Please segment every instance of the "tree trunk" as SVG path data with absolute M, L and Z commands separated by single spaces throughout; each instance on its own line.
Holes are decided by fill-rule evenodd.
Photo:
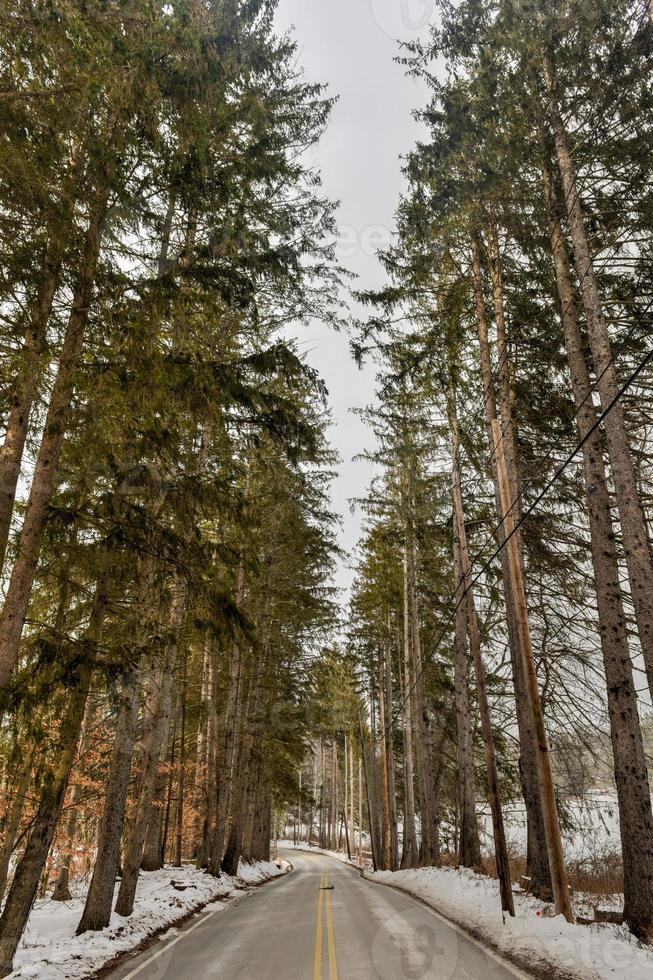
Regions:
M 65 841 L 62 856 L 57 873 L 57 882 L 52 895 L 52 901 L 70 901 L 72 897 L 69 886 L 70 878 L 70 866 L 72 861 L 78 818 L 78 811 L 83 792 L 82 784 L 75 782 L 70 799 L 70 808 L 66 822 Z M 95 701 L 93 695 L 87 697 L 86 708 L 81 730 L 79 742 L 80 746 L 79 755 L 83 754 L 86 748 L 89 730 L 92 725 L 95 714 Z
M 384 683 L 385 667 L 383 650 L 379 651 L 379 692 L 381 768 L 382 802 L 382 858 L 381 869 L 388 870 L 393 870 L 392 855 L 392 841 L 390 812 L 386 726 L 385 703 Z
M 257 815 L 254 828 L 252 851 L 252 858 L 259 861 L 270 860 L 270 844 L 272 825 L 272 800 L 271 779 L 269 770 L 265 765 L 263 775 L 260 782 L 257 806 Z
M 108 191 L 104 189 L 97 194 L 80 264 L 69 320 L 61 352 L 56 380 L 52 391 L 39 451 L 34 469 L 31 489 L 19 542 L 17 557 L 11 574 L 6 598 L 0 617 L 0 689 L 8 685 L 18 660 L 20 641 L 29 603 L 46 524 L 49 505 L 56 488 L 59 459 L 67 429 L 69 412 L 87 324 L 94 286 L 107 207 Z
M 212 695 L 213 691 L 214 644 L 211 637 L 207 635 L 203 649 L 201 699 L 196 748 L 196 761 L 192 800 L 193 809 L 195 813 L 193 823 L 193 850 L 200 868 L 206 858 L 207 828 L 209 801 L 208 781 L 209 777 L 209 756 L 213 748 L 213 740 L 209 732 L 211 713 L 214 703 Z
M 320 848 L 326 848 L 326 844 L 324 830 L 324 820 L 323 816 L 324 810 L 324 779 L 323 756 L 323 737 L 320 735 L 318 750 L 319 789 L 319 803 L 318 826 L 318 843 Z
M 362 867 L 363 832 L 363 792 L 362 769 L 362 748 L 358 763 L 358 783 L 359 797 L 358 801 L 359 805 L 359 828 L 358 851 L 358 864 Z
M 354 851 L 354 792 L 354 748 L 351 735 L 348 740 L 349 750 L 349 830 L 351 842 L 352 856 Z M 398 855 L 395 855 L 395 867 L 398 867 L 399 861 Z
M 0 904 L 4 895 L 11 858 L 15 846 L 28 788 L 32 771 L 32 756 L 31 754 L 23 767 L 18 780 L 14 797 L 4 828 L 2 849 L 0 853 Z
M 404 548 L 403 566 L 404 570 L 404 608 L 403 612 L 404 634 L 404 669 L 403 728 L 404 768 L 404 829 L 402 847 L 401 869 L 416 867 L 418 855 L 415 822 L 414 779 L 412 719 L 411 698 L 409 692 L 412 686 L 411 653 L 411 633 L 408 588 L 408 560 L 407 549 Z
M 179 755 L 177 766 L 177 793 L 175 827 L 175 847 L 173 865 L 177 867 L 182 867 L 184 804 L 185 778 L 185 739 L 186 717 L 186 664 L 185 661 L 180 696 L 179 721 L 180 736 Z
M 208 716 L 206 720 L 206 742 L 205 755 L 200 772 L 199 789 L 203 792 L 196 805 L 204 814 L 200 846 L 197 856 L 198 867 L 207 867 L 211 850 L 211 843 L 217 811 L 218 763 L 218 702 L 217 679 L 217 649 L 215 643 L 207 643 L 205 650 L 205 665 L 208 657 L 207 689 L 208 697 Z
M 597 420 L 597 412 L 591 397 L 592 386 L 585 356 L 567 250 L 558 214 L 551 173 L 545 163 L 543 171 L 545 193 L 549 216 L 550 238 L 579 433 L 582 440 L 589 436 L 583 448 L 583 461 L 590 526 L 591 548 L 602 651 L 605 671 L 615 777 L 618 798 L 624 874 L 625 920 L 635 934 L 645 941 L 653 940 L 653 818 L 648 775 L 628 640 L 627 625 L 620 582 L 619 566 L 600 431 L 596 430 L 590 435 Z
M 390 823 L 392 858 L 392 869 L 396 870 L 399 865 L 398 836 L 395 778 L 395 764 L 393 734 L 393 689 L 392 666 L 392 636 L 391 623 L 388 622 L 388 648 L 385 660 L 385 688 L 386 702 L 385 706 L 387 723 L 385 727 L 386 750 Z
M 453 476 L 452 484 L 454 508 L 454 518 L 462 576 L 459 586 L 460 598 L 464 600 L 467 612 L 467 627 L 475 670 L 477 693 L 483 736 L 497 870 L 499 878 L 502 910 L 514 916 L 514 902 L 501 800 L 494 739 L 487 695 L 485 669 L 482 661 L 480 640 L 467 542 L 460 478 L 458 423 L 454 396 L 452 391 L 451 419 L 452 435 Z
M 370 834 L 370 844 L 373 868 L 374 872 L 378 870 L 379 864 L 377 857 L 377 851 L 375 839 L 371 799 L 370 794 L 369 776 L 365 748 L 362 731 L 362 723 L 359 717 L 360 746 L 365 787 L 365 795 L 367 803 L 367 811 Z M 361 823 L 361 835 L 362 833 L 362 821 Z
M 412 487 L 409 491 L 410 506 L 408 565 L 409 598 L 411 614 L 411 646 L 413 673 L 413 680 L 412 684 L 414 697 L 413 707 L 416 737 L 416 759 L 421 800 L 421 834 L 420 857 L 422 863 L 428 866 L 439 865 L 440 857 L 438 799 L 437 788 L 435 784 L 433 759 L 429 727 L 426 710 L 424 673 L 422 660 L 418 600 L 415 543 L 413 529 Z
M 116 912 L 124 917 L 132 914 L 148 821 L 155 789 L 155 781 L 162 745 L 167 745 L 173 686 L 173 676 L 177 649 L 174 641 L 167 653 L 159 675 L 158 693 L 151 726 L 144 741 L 142 748 L 138 798 L 133 821 L 127 835 L 123 858 L 123 872 L 115 908 Z M 184 599 L 177 594 L 174 601 L 170 625 L 171 629 L 177 629 L 183 616 Z
M 515 700 L 515 706 L 520 746 L 519 769 L 527 821 L 527 873 L 532 891 L 541 898 L 551 900 L 552 889 L 543 817 L 540 799 L 537 760 L 537 746 L 534 723 L 529 707 L 512 589 L 508 556 L 504 546 L 505 534 L 502 522 L 497 536 L 501 546 L 500 559 Z M 498 521 L 503 521 L 503 515 L 492 429 L 493 421 L 498 418 L 489 343 L 487 314 L 484 295 L 479 241 L 477 237 L 472 237 L 472 265 L 476 315 L 480 349 L 481 379 L 484 391 L 484 407 L 488 446 L 491 457 L 491 471 L 495 494 L 495 507 Z
M 259 747 L 253 751 L 247 790 L 247 794 L 241 844 L 241 854 L 243 860 L 249 862 L 253 860 L 254 833 L 257 813 L 257 806 L 262 776 L 262 764 L 261 751 Z
M 545 60 L 544 72 L 549 98 L 549 109 L 557 159 L 563 187 L 581 298 L 586 318 L 591 352 L 602 410 L 607 412 L 604 422 L 607 445 L 620 519 L 625 557 L 638 631 L 650 693 L 653 699 L 653 555 L 645 516 L 638 490 L 636 469 L 627 436 L 623 407 L 618 399 L 619 383 L 603 306 L 585 227 L 580 196 L 564 123 L 559 109 L 551 64 Z
M 167 782 L 165 811 L 163 817 L 159 847 L 158 868 L 164 868 L 167 851 L 172 809 L 175 775 L 176 753 L 176 730 L 177 720 L 174 722 L 170 754 L 170 764 Z
M 349 749 L 347 734 L 345 732 L 344 741 L 344 798 L 343 807 L 344 823 L 346 846 L 348 860 L 351 861 L 352 852 L 351 847 L 351 837 L 352 825 L 350 819 L 350 787 L 349 772 L 350 768 Z M 300 771 L 300 787 L 301 785 L 301 769 Z
M 135 675 L 131 673 L 123 676 L 120 683 L 119 708 L 106 793 L 100 823 L 96 860 L 83 914 L 76 933 L 80 935 L 89 930 L 100 930 L 107 927 L 110 921 L 120 852 L 120 841 L 124 818 L 131 765 L 138 718 L 139 688 Z
M 161 844 L 165 817 L 168 780 L 165 769 L 168 753 L 161 753 L 154 778 L 154 786 L 150 805 L 147 816 L 147 826 L 140 865 L 140 869 L 144 871 L 151 871 L 160 870 L 163 865 Z
M 506 546 L 510 561 L 510 572 L 524 673 L 527 684 L 528 698 L 537 736 L 539 789 L 545 828 L 547 848 L 554 900 L 556 911 L 573 923 L 573 913 L 565 864 L 549 749 L 530 635 L 526 598 L 517 543 L 515 538 L 509 486 L 499 422 L 495 420 L 493 424 L 495 452 L 501 492 Z
M 218 797 L 214 826 L 211 835 L 208 868 L 212 875 L 219 876 L 224 850 L 229 820 L 233 811 L 233 805 L 236 774 L 235 770 L 238 747 L 241 695 L 243 679 L 243 654 L 240 642 L 233 642 L 229 659 L 229 678 L 224 718 L 224 741 L 221 766 L 219 766 Z M 244 562 L 241 556 L 236 587 L 236 604 L 240 607 L 243 601 L 245 589 L 245 573 Z
M 239 737 L 236 755 L 236 785 L 234 791 L 234 808 L 226 851 L 221 868 L 228 874 L 237 876 L 247 813 L 247 793 L 255 739 L 262 677 L 266 662 L 267 652 L 259 658 L 253 677 L 250 668 L 245 671 L 248 675 L 245 684 L 247 691 L 240 709 L 241 721 L 239 726 L 242 730 Z
M 62 237 L 58 234 L 51 239 L 44 261 L 36 300 L 25 335 L 24 348 L 13 392 L 3 445 L 0 451 L 0 572 L 4 567 L 5 559 L 17 485 L 19 478 L 31 411 L 37 391 L 46 341 L 46 331 L 59 278 L 63 249 Z
M 469 663 L 467 636 L 467 619 L 466 602 L 460 601 L 456 610 L 454 680 L 456 716 L 458 784 L 458 803 L 460 818 L 458 856 L 458 865 L 475 869 L 481 866 L 481 853 L 476 810 L 476 790 L 472 718 L 468 683 Z M 464 575 L 456 522 L 454 520 L 454 564 L 457 585 L 463 581 Z
M 87 649 L 76 673 L 76 682 L 70 693 L 70 702 L 62 721 L 58 742 L 58 756 L 55 768 L 43 780 L 38 809 L 32 823 L 32 830 L 24 852 L 16 870 L 0 921 L 0 976 L 5 976 L 12 971 L 13 958 L 25 927 L 36 895 L 62 809 L 71 772 L 75 761 L 92 675 L 92 664 L 101 636 L 106 606 L 104 590 L 98 585 L 87 635 Z

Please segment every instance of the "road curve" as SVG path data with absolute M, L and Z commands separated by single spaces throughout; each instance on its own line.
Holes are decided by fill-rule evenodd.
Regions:
M 284 855 L 296 868 L 287 876 L 259 889 L 224 911 L 199 915 L 178 933 L 169 934 L 141 955 L 131 958 L 110 973 L 112 980 L 309 980 L 510 980 L 527 976 L 501 960 L 412 899 L 388 887 L 366 881 L 356 871 L 331 858 L 319 854 L 293 851 Z

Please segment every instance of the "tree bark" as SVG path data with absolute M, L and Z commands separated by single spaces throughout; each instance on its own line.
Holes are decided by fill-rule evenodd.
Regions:
M 95 865 L 82 917 L 76 932 L 78 936 L 89 930 L 100 930 L 109 925 L 120 852 L 120 840 L 124 818 L 131 765 L 138 718 L 139 686 L 134 673 L 123 675 L 120 684 L 119 708 L 106 793 L 101 816 Z
M 451 408 L 453 471 L 453 490 L 454 516 L 462 578 L 459 583 L 459 598 L 464 600 L 467 613 L 467 627 L 475 670 L 479 709 L 483 736 L 497 870 L 499 878 L 502 910 L 514 916 L 514 903 L 503 815 L 493 732 L 487 694 L 485 670 L 482 660 L 480 639 L 467 541 L 460 478 L 458 421 L 454 401 Z
M 415 731 L 416 763 L 420 803 L 421 837 L 419 852 L 421 863 L 428 866 L 438 864 L 440 859 L 437 793 L 434 781 L 434 770 L 424 691 L 425 687 L 421 649 L 415 544 L 413 522 L 413 503 L 412 484 L 409 479 L 408 488 L 409 511 L 408 530 L 408 589 L 411 625 L 411 648 L 413 679 L 409 693 L 413 698 L 412 708 Z
M 0 572 L 4 566 L 16 492 L 33 403 L 36 396 L 46 341 L 46 331 L 58 283 L 64 244 L 58 235 L 50 241 L 44 261 L 36 300 L 24 338 L 24 347 L 14 388 L 3 445 L 0 451 Z
M 150 805 L 147 817 L 147 826 L 140 864 L 140 869 L 144 871 L 152 871 L 159 870 L 163 867 L 162 850 L 162 844 L 163 826 L 166 814 L 166 804 L 168 780 L 165 769 L 166 758 L 169 754 L 161 749 L 161 753 L 154 778 L 154 786 Z
M 379 692 L 381 768 L 382 798 L 382 862 L 381 866 L 383 870 L 393 870 L 392 853 L 392 841 L 390 815 L 390 808 L 386 728 L 385 701 L 384 689 L 385 685 L 385 668 L 383 650 L 379 651 Z
M 218 731 L 217 650 L 214 641 L 207 639 L 204 652 L 204 663 L 203 686 L 206 682 L 206 712 L 204 733 L 198 733 L 198 761 L 199 773 L 196 778 L 195 805 L 199 812 L 205 815 L 201 821 L 201 832 L 197 854 L 197 867 L 207 867 L 211 848 L 211 836 L 213 832 L 217 812 L 218 756 Z
M 76 683 L 70 693 L 70 702 L 62 720 L 58 743 L 58 756 L 55 767 L 44 780 L 38 808 L 32 824 L 32 830 L 24 852 L 16 870 L 0 921 L 0 977 L 11 973 L 13 959 L 29 916 L 61 813 L 71 772 L 75 761 L 91 680 L 94 655 L 100 641 L 106 606 L 106 597 L 102 588 L 98 585 L 87 636 L 87 646 L 76 673 Z
M 551 899 L 552 889 L 543 817 L 540 799 L 537 760 L 537 746 L 533 719 L 529 707 L 512 589 L 508 556 L 504 545 L 503 515 L 492 428 L 493 423 L 498 417 L 490 352 L 487 312 L 485 303 L 479 241 L 477 236 L 472 236 L 472 267 L 477 326 L 480 349 L 481 379 L 484 391 L 484 408 L 488 446 L 491 457 L 491 471 L 495 494 L 495 507 L 497 518 L 501 523 L 498 534 L 498 541 L 501 546 L 500 560 L 515 699 L 515 705 L 520 747 L 519 768 L 527 821 L 527 871 L 532 892 L 544 899 Z
M 344 741 L 344 797 L 343 806 L 344 824 L 347 855 L 349 861 L 351 861 L 352 852 L 351 847 L 351 836 L 352 824 L 350 820 L 350 782 L 349 775 L 350 769 L 349 748 L 347 735 L 345 732 Z M 301 786 L 301 768 L 300 770 L 300 788 Z M 300 813 L 300 829 L 301 827 L 301 811 Z
M 165 859 L 167 852 L 169 834 L 171 819 L 173 797 L 175 777 L 176 753 L 176 737 L 177 719 L 175 719 L 172 732 L 170 755 L 170 762 L 169 771 L 167 779 L 165 809 L 163 814 L 159 845 L 158 868 L 163 868 L 165 864 Z M 143 862 L 141 866 L 143 869 Z
M 392 856 L 392 869 L 396 870 L 399 865 L 398 830 L 395 779 L 395 764 L 393 730 L 394 699 L 393 692 L 392 663 L 392 634 L 391 621 L 388 625 L 387 655 L 385 659 L 385 694 L 386 700 L 385 705 L 387 722 L 385 731 L 386 743 L 386 752 L 388 775 L 388 789 Z
M 253 860 L 254 833 L 257 814 L 257 806 L 262 776 L 262 761 L 260 748 L 254 748 L 253 752 L 247 789 L 247 799 L 243 824 L 241 847 L 242 860 L 249 862 Z
M 185 661 L 180 695 L 179 722 L 180 735 L 179 756 L 177 766 L 177 792 L 175 826 L 175 847 L 173 864 L 177 867 L 182 867 L 184 807 L 185 779 L 185 757 L 186 705 L 186 664 Z
M 337 779 L 338 769 L 337 746 L 335 739 L 332 744 L 331 759 L 331 812 L 330 816 L 331 830 L 331 842 L 330 846 L 332 850 L 339 850 L 339 844 L 337 835 L 338 831 L 338 786 Z
M 2 849 L 0 853 L 0 904 L 4 896 L 10 862 L 15 846 L 28 788 L 32 771 L 32 753 L 24 764 L 18 780 L 14 797 L 4 828 Z
M 467 619 L 466 602 L 460 601 L 456 611 L 454 680 L 456 716 L 458 784 L 458 803 L 460 818 L 458 856 L 458 864 L 463 867 L 476 868 L 481 867 L 481 852 L 476 809 L 476 789 L 472 719 L 468 681 L 469 671 L 469 662 L 467 638 Z M 454 565 L 457 584 L 463 581 L 464 574 L 457 529 L 457 523 L 454 519 Z
M 272 801 L 271 776 L 268 768 L 264 763 L 262 776 L 259 785 L 257 808 L 257 817 L 255 822 L 252 849 L 252 858 L 259 861 L 270 860 L 270 844 L 272 825 Z
M 375 841 L 372 807 L 370 792 L 369 777 L 365 747 L 362 731 L 362 723 L 359 715 L 360 746 L 362 761 L 362 765 L 365 787 L 365 794 L 367 805 L 367 812 L 370 831 L 370 844 L 373 868 L 374 871 L 378 870 L 379 866 Z
M 243 696 L 243 703 L 240 709 L 241 720 L 240 725 L 241 730 L 236 753 L 236 784 L 234 790 L 234 801 L 232 819 L 225 853 L 221 868 L 228 874 L 237 875 L 246 820 L 248 777 L 252 759 L 260 698 L 260 687 L 267 656 L 267 651 L 258 661 L 252 677 L 251 665 L 246 671 L 247 675 L 245 683 L 247 694 Z
M 108 191 L 103 187 L 97 194 L 88 228 L 73 298 L 72 307 L 61 352 L 56 380 L 52 392 L 23 525 L 20 536 L 17 556 L 11 575 L 6 598 L 0 617 L 0 689 L 8 685 L 19 658 L 19 645 L 30 599 L 47 519 L 48 508 L 56 487 L 59 459 L 67 429 L 69 412 L 91 304 L 107 208 Z
M 415 821 L 414 776 L 412 719 L 412 700 L 408 693 L 412 687 L 411 650 L 411 629 L 409 599 L 408 564 L 407 548 L 404 547 L 403 570 L 404 582 L 403 597 L 404 601 L 403 616 L 404 634 L 403 639 L 404 657 L 403 737 L 404 759 L 404 829 L 402 847 L 401 869 L 414 868 L 418 861 L 418 854 Z
M 233 642 L 229 659 L 229 678 L 224 718 L 224 740 L 222 756 L 222 764 L 219 768 L 218 797 L 214 826 L 211 834 L 208 867 L 210 873 L 217 877 L 220 873 L 220 868 L 224 854 L 225 840 L 228 830 L 228 823 L 233 810 L 235 776 L 240 720 L 240 708 L 243 678 L 243 654 L 240 642 Z M 239 565 L 236 589 L 236 604 L 240 607 L 243 601 L 245 589 L 245 573 L 244 562 L 242 558 Z
M 514 534 L 514 520 L 510 509 L 511 499 L 499 423 L 496 419 L 493 424 L 494 444 L 502 501 L 506 547 L 510 561 L 510 572 L 524 673 L 530 708 L 534 721 L 537 738 L 539 786 L 554 900 L 556 911 L 573 923 L 573 913 L 565 864 L 549 749 L 530 635 L 526 598 L 518 549 Z
M 593 430 L 597 420 L 597 411 L 591 397 L 592 386 L 586 359 L 570 270 L 570 261 L 559 216 L 551 172 L 546 162 L 543 168 L 544 188 L 549 218 L 550 239 L 579 434 L 584 440 L 583 463 L 590 528 L 591 549 L 602 652 L 605 672 L 615 779 L 617 789 L 624 870 L 624 917 L 634 934 L 646 941 L 653 939 L 653 817 L 647 767 L 628 640 L 627 624 L 620 582 L 618 558 L 603 451 L 603 439 L 599 430 Z
M 566 207 L 581 298 L 586 318 L 591 352 L 602 410 L 608 411 L 604 421 L 606 439 L 622 532 L 624 551 L 635 615 L 650 693 L 653 699 L 653 555 L 646 519 L 638 489 L 636 469 L 627 436 L 623 407 L 617 397 L 620 386 L 597 278 L 586 232 L 579 190 L 564 123 L 559 108 L 552 64 L 545 58 L 544 73 L 548 93 L 550 119 Z
M 70 901 L 72 897 L 69 886 L 70 878 L 70 866 L 72 861 L 78 818 L 78 811 L 83 792 L 82 784 L 75 782 L 70 799 L 70 808 L 66 822 L 65 839 L 62 855 L 57 874 L 57 883 L 53 891 L 52 901 Z M 93 694 L 87 698 L 86 708 L 79 739 L 79 754 L 82 755 L 85 751 L 89 733 L 95 714 L 95 706 Z
M 168 733 L 172 703 L 173 679 L 177 649 L 174 640 L 166 653 L 158 679 L 158 693 L 155 704 L 152 722 L 142 747 L 139 793 L 133 821 L 127 835 L 123 858 L 123 872 L 115 908 L 118 915 L 127 916 L 132 914 L 146 833 L 155 787 L 155 779 L 163 745 L 167 745 Z M 174 630 L 179 627 L 185 606 L 185 597 L 178 594 L 174 599 L 169 628 Z

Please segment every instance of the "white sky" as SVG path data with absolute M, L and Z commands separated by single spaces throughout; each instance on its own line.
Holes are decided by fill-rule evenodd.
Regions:
M 330 198 L 339 200 L 340 262 L 358 276 L 355 288 L 373 288 L 383 283 L 383 272 L 375 256 L 376 249 L 389 239 L 402 182 L 399 157 L 411 148 L 420 130 L 410 111 L 426 102 L 425 89 L 405 77 L 403 68 L 392 61 L 398 52 L 397 37 L 407 41 L 426 29 L 436 0 L 280 0 L 277 18 L 279 32 L 293 28 L 299 44 L 301 63 L 309 80 L 328 83 L 330 94 L 339 96 L 330 125 L 317 150 L 316 161 L 322 172 L 325 190 Z M 357 369 L 349 354 L 348 338 L 315 323 L 299 338 L 311 364 L 317 368 L 329 388 L 334 424 L 330 437 L 342 460 L 334 490 L 333 508 L 343 517 L 344 527 L 341 542 L 347 555 L 351 555 L 360 536 L 361 514 L 350 512 L 349 499 L 364 495 L 373 472 L 366 462 L 353 462 L 352 457 L 371 445 L 372 437 L 361 420 L 350 413 L 351 408 L 367 405 L 373 400 L 374 368 Z M 337 584 L 346 590 L 352 578 L 346 564 L 339 569 Z

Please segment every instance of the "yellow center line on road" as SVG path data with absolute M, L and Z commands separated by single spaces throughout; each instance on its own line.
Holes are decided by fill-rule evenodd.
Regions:
M 328 941 L 329 963 L 329 980 L 338 980 L 336 953 L 335 950 L 335 941 L 331 907 L 330 891 L 326 891 L 326 898 L 327 934 Z
M 323 943 L 322 934 L 322 920 L 323 890 L 326 874 L 326 872 L 322 872 L 318 894 L 316 931 L 314 961 L 314 972 L 313 976 L 314 980 L 321 980 L 322 974 L 322 947 Z
M 324 871 L 321 877 L 318 896 L 313 980 L 322 980 L 323 925 L 322 920 L 323 907 L 326 915 L 326 923 L 329 969 L 329 980 L 338 980 L 337 963 L 335 947 L 335 938 L 332 915 L 328 875 L 328 871 Z

